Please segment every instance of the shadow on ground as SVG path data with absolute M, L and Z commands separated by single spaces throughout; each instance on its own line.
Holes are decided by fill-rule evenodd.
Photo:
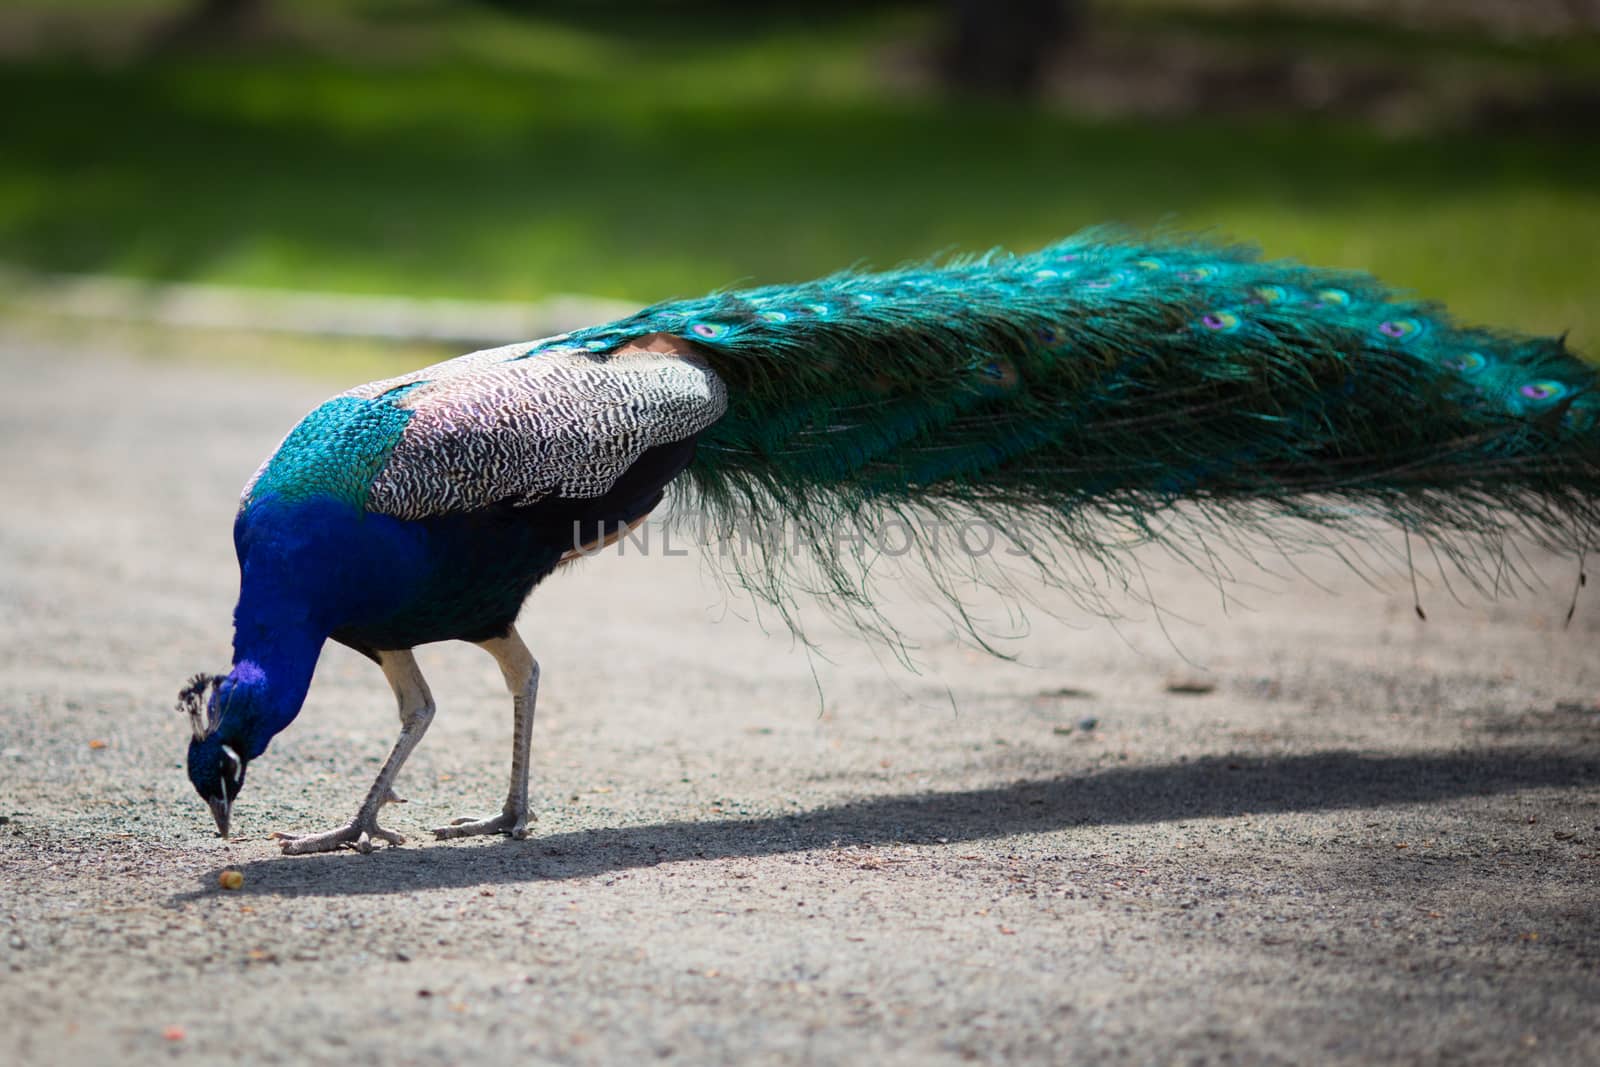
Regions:
M 1516 749 L 1387 756 L 1338 751 L 1274 758 L 1220 757 L 1148 767 L 1115 769 L 1083 777 L 1040 779 L 974 790 L 875 797 L 800 813 L 760 818 L 664 823 L 563 833 L 485 847 L 459 846 L 388 849 L 363 857 L 340 854 L 263 860 L 243 866 L 249 893 L 283 896 L 373 894 L 559 879 L 580 879 L 670 862 L 764 856 L 863 845 L 965 842 L 1081 826 L 1131 825 L 1248 814 L 1325 811 L 1429 803 L 1529 789 L 1587 786 L 1600 779 L 1600 759 L 1548 750 Z M 178 900 L 214 893 L 219 867 L 201 876 L 201 889 Z

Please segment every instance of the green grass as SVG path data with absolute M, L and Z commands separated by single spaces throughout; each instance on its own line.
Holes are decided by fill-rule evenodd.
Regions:
M 732 284 L 803 278 L 861 260 L 886 264 L 948 248 L 1030 247 L 1103 220 L 1207 228 L 1258 243 L 1270 254 L 1374 271 L 1394 283 L 1446 301 L 1463 318 L 1548 333 L 1571 329 L 1575 345 L 1600 354 L 1600 145 L 1528 136 L 1387 138 L 1356 127 L 1320 122 L 1089 122 L 1042 110 L 965 106 L 878 91 L 874 63 L 923 23 L 893 11 L 808 20 L 757 14 L 711 24 L 674 18 L 670 4 L 624 31 L 580 5 L 537 20 L 481 12 L 445 19 L 445 6 L 416 0 L 367 37 L 336 19 L 318 50 L 98 68 L 77 61 L 0 67 L 0 96 L 28 105 L 0 109 L 0 259 L 42 268 L 284 287 L 512 299 L 574 291 L 646 301 Z

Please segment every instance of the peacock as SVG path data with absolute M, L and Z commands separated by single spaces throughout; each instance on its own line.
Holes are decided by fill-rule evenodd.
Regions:
M 1026 555 L 1044 583 L 1072 589 L 1086 560 L 1107 565 L 1142 543 L 1198 556 L 1208 532 L 1274 534 L 1286 519 L 1337 538 L 1368 537 L 1374 516 L 1446 550 L 1463 571 L 1501 566 L 1514 536 L 1581 554 L 1600 519 L 1600 392 L 1595 371 L 1554 340 L 1468 326 L 1363 274 L 1264 260 L 1251 249 L 1191 236 L 1090 230 L 1027 255 L 999 252 L 660 303 L 608 324 L 471 354 L 339 394 L 304 417 L 245 485 L 232 530 L 241 573 L 230 672 L 196 675 L 178 697 L 192 724 L 187 773 L 225 837 L 248 767 L 299 714 L 324 644 L 333 639 L 376 661 L 397 698 L 401 733 L 351 823 L 326 833 L 282 838 L 290 855 L 404 842 L 377 821 L 398 773 L 432 721 L 436 706 L 411 650 L 430 641 L 473 641 L 496 659 L 513 700 L 510 786 L 500 813 L 437 828 L 437 838 L 528 833 L 530 742 L 541 669 L 514 626 L 524 600 L 539 581 L 644 521 L 676 480 L 713 534 L 784 525 L 805 532 L 799 554 L 781 544 L 740 563 L 745 586 L 792 621 L 797 597 L 814 592 L 870 630 L 879 616 L 861 572 L 874 564 L 831 529 L 957 515 L 1028 533 Z M 963 585 L 940 586 L 958 605 Z

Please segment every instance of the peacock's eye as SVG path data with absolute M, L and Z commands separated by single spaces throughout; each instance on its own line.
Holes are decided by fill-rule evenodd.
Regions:
M 1254 291 L 1256 298 L 1263 304 L 1276 304 L 1284 301 L 1287 297 L 1287 293 L 1284 288 L 1274 285 L 1258 286 Z
M 224 786 L 224 793 L 230 801 L 237 794 L 242 784 L 244 769 L 243 761 L 231 746 L 220 745 L 219 776 Z
M 760 316 L 765 321 L 776 323 L 786 322 L 789 318 L 788 314 L 782 311 L 763 311 Z
M 1201 323 L 1209 330 L 1220 332 L 1228 332 L 1238 328 L 1241 321 L 1238 316 L 1230 312 L 1222 311 L 1214 311 L 1204 316 Z
M 1322 306 L 1348 306 L 1351 302 L 1351 296 L 1347 291 L 1335 288 L 1329 288 L 1319 291 L 1316 295 L 1318 304 Z
M 691 332 L 698 337 L 708 340 L 715 340 L 726 334 L 728 328 L 725 324 L 706 322 L 698 322 L 691 327 Z

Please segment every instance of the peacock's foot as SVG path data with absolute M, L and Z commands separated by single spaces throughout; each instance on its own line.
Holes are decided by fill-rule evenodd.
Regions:
M 453 820 L 450 825 L 433 829 L 437 840 L 502 833 L 516 840 L 527 839 L 529 821 L 537 816 L 531 816 L 526 812 L 507 810 L 494 817 L 477 820 L 465 819 Z
M 272 836 L 279 840 L 282 852 L 287 855 L 298 855 L 336 851 L 347 848 L 366 854 L 374 850 L 374 839 L 382 840 L 392 846 L 404 845 L 406 839 L 401 835 L 378 826 L 375 817 L 364 820 L 359 816 L 349 826 L 316 835 L 291 835 L 275 831 Z

